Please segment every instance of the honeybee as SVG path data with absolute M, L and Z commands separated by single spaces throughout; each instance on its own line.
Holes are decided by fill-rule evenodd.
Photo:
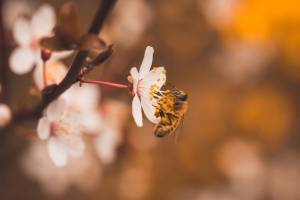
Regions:
M 183 119 L 185 113 L 186 113 L 188 105 L 187 101 L 188 95 L 184 92 L 175 88 L 174 88 L 170 90 L 166 90 L 162 91 L 161 98 L 158 99 L 158 103 L 157 103 L 155 115 L 156 117 L 160 117 L 160 121 L 155 127 L 154 134 L 158 137 L 163 137 L 170 134 L 174 132 L 178 126 L 180 121 Z

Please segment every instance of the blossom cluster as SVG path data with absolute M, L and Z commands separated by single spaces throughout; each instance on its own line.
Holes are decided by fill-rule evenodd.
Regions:
M 139 70 L 135 67 L 131 67 L 128 78 L 129 84 L 120 84 L 102 81 L 84 79 L 85 74 L 81 74 L 83 70 L 78 75 L 79 84 L 75 84 L 47 106 L 43 111 L 41 117 L 38 121 L 36 129 L 38 141 L 34 140 L 27 154 L 27 159 L 23 159 L 25 172 L 34 177 L 39 177 L 42 183 L 46 178 L 39 175 L 40 171 L 39 166 L 48 165 L 54 166 L 58 169 L 71 169 L 70 163 L 90 156 L 93 161 L 95 152 L 102 164 L 111 164 L 117 156 L 117 150 L 121 143 L 123 138 L 122 134 L 128 118 L 128 105 L 120 101 L 109 99 L 101 102 L 99 84 L 128 89 L 133 98 L 132 103 L 132 116 L 138 128 L 143 126 L 143 112 L 148 120 L 154 124 L 160 124 L 161 117 L 158 113 L 160 100 L 164 93 L 162 89 L 166 82 L 166 71 L 164 67 L 152 67 L 154 48 L 147 45 L 144 56 Z M 90 34 L 85 35 L 74 33 L 77 26 L 72 27 L 73 31 L 62 33 L 63 27 L 74 13 L 73 7 L 69 4 L 63 7 L 65 12 L 61 12 L 57 23 L 54 8 L 46 4 L 40 7 L 30 18 L 20 17 L 16 19 L 12 29 L 12 34 L 17 45 L 9 57 L 10 70 L 17 75 L 27 74 L 32 71 L 35 87 L 40 91 L 53 84 L 59 84 L 67 75 L 67 68 L 61 60 L 67 57 L 75 50 L 81 50 L 94 53 L 102 50 L 107 45 L 98 36 Z M 8 108 L 1 104 L 0 109 L 1 118 L 0 125 L 8 122 L 10 117 Z M 74 37 L 68 44 L 56 42 L 66 39 L 66 37 Z M 44 164 L 33 166 L 29 163 L 33 160 Z M 83 167 L 78 171 L 89 169 L 89 167 Z M 64 21 L 58 21 L 64 17 L 68 20 Z M 49 53 L 45 60 L 45 52 Z M 174 109 L 172 104 L 169 109 Z M 82 69 L 88 68 L 82 65 Z M 47 157 L 43 154 L 47 152 Z
M 75 156 L 81 155 L 85 146 L 81 138 L 82 132 L 101 132 L 102 128 L 111 134 L 105 135 L 101 134 L 96 141 L 98 148 L 98 152 L 104 160 L 112 160 L 103 153 L 113 154 L 106 145 L 104 141 L 111 140 L 110 146 L 115 146 L 114 143 L 120 140 L 118 134 L 114 133 L 120 129 L 115 120 L 114 123 L 108 122 L 110 125 L 102 127 L 100 123 L 102 117 L 97 110 L 97 106 L 99 95 L 95 95 L 97 91 L 94 86 L 83 84 L 83 87 L 74 86 L 55 101 L 48 106 L 44 112 L 44 116 L 39 121 L 37 129 L 39 138 L 43 140 L 47 140 L 48 148 L 48 152 L 51 158 L 57 166 L 64 166 L 67 161 L 68 155 Z M 160 117 L 156 115 L 157 104 L 159 99 L 153 96 L 160 91 L 161 87 L 165 84 L 166 78 L 166 72 L 164 67 L 154 68 L 151 71 L 154 49 L 149 46 L 146 49 L 144 58 L 139 71 L 135 67 L 131 68 L 129 80 L 132 84 L 132 92 L 133 97 L 132 106 L 132 115 L 138 127 L 143 126 L 142 113 L 143 109 L 145 115 L 152 123 L 156 124 L 160 122 Z M 83 98 L 78 98 L 82 96 Z
M 113 125 L 118 124 L 113 117 L 109 120 L 114 122 L 106 122 L 111 125 L 105 126 L 103 117 L 99 109 L 99 87 L 84 84 L 82 87 L 75 85 L 56 100 L 54 101 L 44 110 L 43 115 L 39 120 L 37 127 L 37 135 L 42 140 L 47 141 L 47 148 L 50 157 L 56 166 L 65 166 L 69 156 L 80 156 L 84 152 L 85 146 L 83 139 L 83 133 L 91 133 L 98 134 L 101 132 L 110 132 L 110 134 L 102 134 L 95 140 L 96 148 L 101 158 L 106 162 L 111 162 L 114 154 L 107 145 L 107 141 L 112 146 L 116 146 L 120 141 L 119 132 L 123 125 Z M 66 66 L 59 60 L 69 55 L 72 51 L 65 51 L 53 52 L 45 64 L 41 54 L 45 47 L 40 42 L 46 38 L 55 37 L 57 27 L 56 22 L 56 16 L 54 8 L 48 4 L 44 4 L 35 11 L 30 18 L 21 16 L 16 19 L 12 27 L 13 36 L 16 42 L 17 46 L 12 52 L 9 58 L 9 64 L 11 71 L 18 75 L 29 73 L 34 67 L 33 77 L 35 85 L 40 91 L 46 86 L 52 84 L 57 84 L 66 76 L 67 72 Z M 139 73 L 136 68 L 132 68 L 130 72 L 131 76 L 131 82 L 133 86 L 132 94 L 134 95 L 132 106 L 132 111 L 135 121 L 138 126 L 142 126 L 142 114 L 141 110 L 143 107 L 144 112 L 149 120 L 154 123 L 158 123 L 159 119 L 154 115 L 155 111 L 155 102 L 153 98 L 153 88 L 160 89 L 165 82 L 166 78 L 165 71 L 163 67 L 156 68 L 150 71 L 154 51 L 152 47 L 147 47 L 144 58 Z M 2 113 L 8 113 L 8 109 L 2 104 L 1 109 Z

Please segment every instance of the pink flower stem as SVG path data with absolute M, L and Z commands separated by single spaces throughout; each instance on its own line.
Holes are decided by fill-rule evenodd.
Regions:
M 43 48 L 41 50 L 41 56 L 43 63 L 43 70 L 42 68 L 43 72 L 42 71 L 43 75 L 43 82 L 45 88 L 47 85 L 47 76 L 46 67 L 46 63 L 50 58 L 52 54 L 52 52 L 50 50 Z
M 44 61 L 43 64 L 43 83 L 45 88 L 47 86 L 47 82 L 46 73 L 47 75 L 46 68 L 46 61 Z
M 128 85 L 116 83 L 104 81 L 96 80 L 89 80 L 81 79 L 80 82 L 83 83 L 89 83 L 93 84 L 104 85 L 118 88 L 122 88 L 124 89 L 128 88 Z

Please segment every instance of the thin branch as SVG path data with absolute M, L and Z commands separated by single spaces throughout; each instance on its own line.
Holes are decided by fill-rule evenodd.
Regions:
M 45 88 L 47 85 L 47 73 L 46 69 L 47 71 L 46 66 L 46 62 L 43 62 L 43 68 L 42 69 L 43 73 L 42 71 L 43 75 L 43 84 Z
M 88 52 L 84 51 L 80 51 L 76 56 L 72 64 L 69 69 L 68 73 L 59 85 L 48 88 L 43 93 L 43 97 L 41 102 L 37 106 L 30 110 L 26 111 L 22 111 L 14 115 L 13 121 L 18 122 L 27 120 L 28 118 L 39 117 L 44 109 L 54 100 L 58 97 L 75 83 L 78 82 L 78 77 L 80 73 L 81 68 L 85 61 L 88 54 Z M 90 27 L 88 33 L 98 34 L 101 30 L 106 19 L 109 13 L 117 1 L 118 0 L 102 0 L 96 14 Z M 103 59 L 102 62 L 103 62 L 107 59 Z
M 87 68 L 92 69 L 100 63 L 101 63 L 107 59 L 113 52 L 112 45 L 109 45 L 106 49 L 93 60 L 90 62 L 86 64 Z
M 4 0 L 0 1 L 0 14 L 1 12 L 0 18 L 0 83 L 2 87 L 1 89 L 0 98 L 1 101 L 5 100 L 6 94 L 6 79 L 8 62 L 7 57 L 7 47 L 4 27 L 3 20 L 2 12 L 3 8 Z

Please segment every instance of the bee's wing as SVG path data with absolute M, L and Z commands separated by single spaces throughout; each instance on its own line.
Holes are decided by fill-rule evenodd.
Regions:
M 179 127 L 181 128 L 176 128 L 173 133 L 175 141 L 175 144 L 178 144 L 179 139 L 179 135 L 180 135 L 182 131 L 183 133 L 183 128 L 184 114 L 182 118 L 183 119 L 179 119 L 180 121 L 178 125 L 178 127 Z

